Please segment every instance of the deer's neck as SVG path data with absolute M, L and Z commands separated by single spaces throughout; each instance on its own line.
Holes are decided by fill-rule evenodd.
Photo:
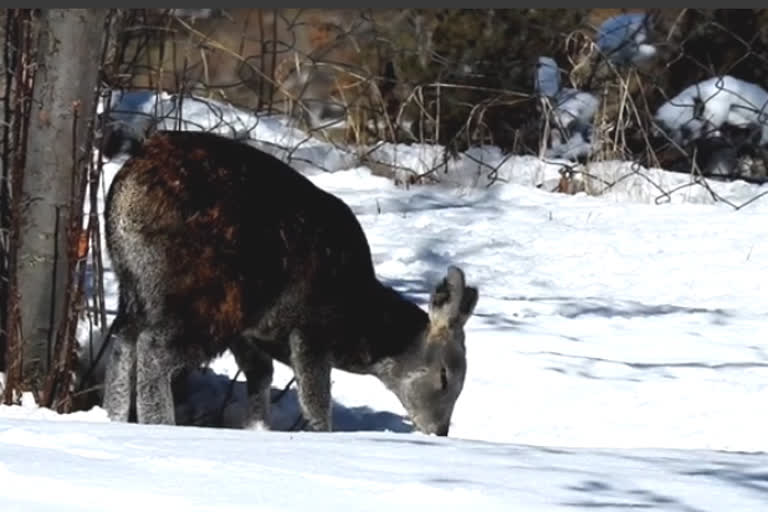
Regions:
M 418 306 L 407 299 L 394 290 L 377 283 L 370 295 L 372 300 L 367 302 L 363 300 L 356 320 L 352 322 L 357 328 L 353 336 L 334 354 L 337 367 L 354 373 L 378 374 L 381 368 L 391 361 L 417 349 L 422 342 L 429 323 L 428 315 Z

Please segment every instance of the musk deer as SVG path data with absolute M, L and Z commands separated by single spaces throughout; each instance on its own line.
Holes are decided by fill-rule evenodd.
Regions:
M 331 368 L 376 376 L 398 397 L 418 430 L 447 436 L 454 405 L 462 389 L 466 370 L 464 327 L 478 300 L 478 290 L 465 284 L 464 272 L 452 265 L 432 292 L 428 313 L 376 279 L 368 242 L 353 212 L 342 200 L 324 191 L 287 164 L 251 146 L 216 135 L 199 132 L 160 132 L 150 137 L 116 174 L 106 200 L 107 245 L 119 283 L 119 310 L 113 326 L 113 345 L 106 374 L 104 406 L 113 421 L 128 421 L 133 398 L 139 423 L 175 424 L 171 379 L 180 368 L 198 365 L 230 349 L 248 381 L 248 424 L 269 428 L 269 394 L 274 358 L 292 367 L 296 377 L 300 409 L 312 430 L 331 431 Z

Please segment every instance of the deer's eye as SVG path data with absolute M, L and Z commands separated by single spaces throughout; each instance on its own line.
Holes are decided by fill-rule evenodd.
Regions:
M 444 390 L 448 387 L 448 382 L 447 371 L 445 367 L 441 367 L 440 373 L 441 385 L 441 389 Z

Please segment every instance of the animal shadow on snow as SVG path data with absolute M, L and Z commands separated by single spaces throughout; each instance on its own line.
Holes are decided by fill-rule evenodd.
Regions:
M 705 314 L 712 315 L 714 324 L 722 322 L 728 315 L 725 311 L 718 309 L 695 308 L 670 305 L 649 305 L 632 302 L 626 303 L 625 307 L 612 307 L 587 301 L 585 302 L 563 304 L 559 311 L 560 315 L 569 318 L 576 318 L 580 316 L 592 315 L 596 316 L 629 318 L 658 316 L 676 314 Z
M 209 369 L 199 369 L 180 376 L 174 384 L 174 399 L 177 424 L 190 426 L 239 428 L 243 426 L 247 410 L 247 384 L 243 381 L 234 381 L 224 375 L 218 374 Z M 367 406 L 347 407 L 333 400 L 332 407 L 333 431 L 387 431 L 401 433 L 409 433 L 414 431 L 412 424 L 403 416 L 386 411 L 376 411 Z M 301 430 L 302 420 L 295 383 L 288 389 L 273 387 L 271 391 L 272 402 L 271 413 L 271 430 L 276 431 Z
M 381 279 L 382 283 L 396 290 L 406 298 L 425 308 L 427 303 L 430 291 L 430 283 L 425 279 L 404 279 L 398 278 L 396 279 Z M 434 277 L 434 282 L 438 283 L 437 273 Z
M 591 508 L 607 510 L 656 510 L 687 512 L 704 512 L 704 511 L 686 504 L 682 498 L 677 498 L 665 493 L 634 487 L 626 488 L 619 485 L 614 485 L 607 481 L 594 479 L 581 480 L 577 485 L 567 487 L 568 490 L 582 496 L 578 496 L 560 504 L 575 508 Z
M 691 469 L 680 471 L 682 475 L 701 477 L 713 479 L 726 484 L 738 487 L 751 492 L 762 494 L 767 501 L 768 499 L 768 469 L 764 464 L 753 470 L 746 464 L 740 463 L 720 463 L 715 467 L 711 467 L 699 469 Z
M 499 313 L 483 313 L 475 312 L 474 316 L 482 320 L 487 325 L 497 330 L 520 330 L 525 323 L 523 322 L 510 317 L 510 316 Z
M 215 427 L 242 428 L 247 409 L 247 384 L 242 381 L 234 381 L 209 369 L 201 368 L 181 375 L 175 379 L 173 386 L 176 424 Z M 377 411 L 367 406 L 347 407 L 332 400 L 332 419 L 333 431 L 385 431 L 401 433 L 415 432 L 413 425 L 403 416 L 386 411 Z M 275 431 L 301 430 L 302 420 L 296 388 L 294 384 L 288 391 L 273 387 L 271 391 L 271 429 Z M 382 283 L 395 289 L 405 297 L 426 309 L 431 289 L 443 276 L 437 272 L 432 272 L 420 279 L 382 279 Z M 434 268 L 442 268 L 450 264 L 446 259 Z
M 624 320 L 670 316 L 682 319 L 688 318 L 702 326 L 707 322 L 713 325 L 726 325 L 733 317 L 732 313 L 723 309 L 673 305 L 667 304 L 647 304 L 636 301 L 596 297 L 572 297 L 548 296 L 546 297 L 515 297 L 511 299 L 532 305 L 526 312 L 526 317 L 549 316 L 557 316 L 570 320 L 577 320 L 590 317 Z M 537 354 L 554 359 L 548 369 L 565 374 L 578 375 L 589 379 L 616 380 L 639 382 L 654 374 L 657 378 L 672 379 L 677 378 L 671 370 L 679 368 L 692 368 L 716 371 L 727 371 L 768 367 L 768 361 L 740 361 L 720 362 L 702 361 L 694 359 L 679 361 L 635 361 L 628 359 L 598 357 L 579 350 L 572 353 L 566 349 L 559 350 L 540 350 Z M 577 343 L 584 341 L 581 337 L 561 334 L 561 338 Z M 609 374 L 602 371 L 607 367 L 613 368 Z
M 642 487 L 626 483 L 613 483 L 608 475 L 603 476 L 593 475 L 589 478 L 580 480 L 578 484 L 567 486 L 566 490 L 575 498 L 561 504 L 571 507 L 621 510 L 625 509 L 677 511 L 682 512 L 704 512 L 704 510 L 686 503 L 686 495 L 677 495 L 670 489 L 651 490 L 647 487 L 652 484 L 644 483 Z M 684 478 L 710 479 L 712 483 L 730 486 L 734 491 L 738 489 L 753 495 L 758 499 L 768 499 L 768 472 L 765 468 L 764 458 L 756 459 L 753 463 L 742 460 L 733 460 L 721 459 L 719 454 L 713 454 L 703 461 L 671 457 L 619 455 L 617 457 L 663 469 L 665 473 L 679 475 Z M 724 457 L 744 456 L 743 454 L 725 453 Z
M 428 299 L 432 284 L 437 282 L 440 277 L 437 272 L 422 279 L 403 279 L 399 278 L 391 279 L 382 279 L 382 282 L 398 291 L 404 296 L 410 300 L 426 308 Z M 472 316 L 479 319 L 487 325 L 499 330 L 507 330 L 520 329 L 524 323 L 509 316 L 503 313 L 482 312 L 475 310 Z M 443 268 L 450 264 L 446 261 L 436 262 L 432 261 L 430 265 L 434 268 Z M 419 255 L 420 262 L 428 259 L 421 252 Z
M 712 309 L 671 305 L 667 304 L 645 304 L 637 301 L 627 300 L 608 299 L 599 297 L 526 297 L 517 300 L 522 300 L 534 303 L 549 303 L 556 307 L 554 313 L 565 318 L 574 319 L 585 316 L 596 316 L 608 318 L 617 317 L 629 319 L 633 318 L 659 316 L 679 314 L 702 314 L 711 316 L 713 323 L 723 323 L 730 316 L 727 311 L 720 309 Z
M 472 199 L 457 199 L 452 201 L 444 197 L 438 198 L 431 194 L 417 191 L 409 195 L 407 200 L 403 201 L 397 201 L 397 212 L 403 215 L 426 212 L 450 210 L 470 210 L 475 214 L 493 216 L 503 213 L 502 203 L 497 201 L 490 201 L 485 196 Z

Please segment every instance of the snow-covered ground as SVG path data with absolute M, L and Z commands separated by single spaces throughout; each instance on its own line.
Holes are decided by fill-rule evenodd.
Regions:
M 0 425 L 0 504 L 4 512 L 173 510 L 231 512 L 242 511 L 326 510 L 347 511 L 437 510 L 450 511 L 481 510 L 526 511 L 582 510 L 755 511 L 765 510 L 765 457 L 700 451 L 585 449 L 571 449 L 374 432 L 321 434 L 269 432 L 95 423 L 4 419 Z
M 729 511 L 765 510 L 768 494 L 768 304 L 763 299 L 768 289 L 768 196 L 737 210 L 717 201 L 701 186 L 684 187 L 689 177 L 652 169 L 632 173 L 629 164 L 607 163 L 592 166 L 588 172 L 613 180 L 630 175 L 601 196 L 552 194 L 560 166 L 530 157 L 507 157 L 494 148 L 475 148 L 440 172 L 446 185 L 399 188 L 358 162 L 356 153 L 308 140 L 296 165 L 321 187 L 345 199 L 357 215 L 369 239 L 378 276 L 425 307 L 428 291 L 450 263 L 463 266 L 470 284 L 480 287 L 480 303 L 467 325 L 468 372 L 464 390 L 457 403 L 448 439 L 414 433 L 397 399 L 374 378 L 333 371 L 334 423 L 340 432 L 328 434 L 289 431 L 297 415 L 296 396 L 291 390 L 276 404 L 274 432 L 188 427 L 154 427 L 108 423 L 101 408 L 64 417 L 33 407 L 0 407 L 0 510 L 119 510 L 140 507 L 197 510 L 301 510 L 308 506 L 346 510 L 420 509 L 427 505 L 450 510 L 576 510 L 594 508 L 606 510 Z M 212 363 L 210 374 L 192 376 L 187 384 L 192 396 L 176 408 L 180 423 L 236 426 L 242 413 L 244 385 L 240 376 L 229 398 L 229 380 L 237 371 L 232 358 L 226 355 Z M 438 147 L 382 145 L 368 156 L 422 173 L 440 162 Z M 278 120 L 262 120 L 258 136 L 272 148 L 304 140 L 298 131 L 284 128 Z M 768 188 L 736 182 L 711 184 L 716 194 L 741 205 Z M 278 363 L 273 387 L 276 394 L 290 379 L 291 371 Z M 116 282 L 107 274 L 108 306 L 114 310 Z M 105 167 L 107 182 L 120 165 L 116 160 Z M 489 187 L 488 173 L 495 169 L 500 179 Z M 668 198 L 659 190 L 681 189 Z

